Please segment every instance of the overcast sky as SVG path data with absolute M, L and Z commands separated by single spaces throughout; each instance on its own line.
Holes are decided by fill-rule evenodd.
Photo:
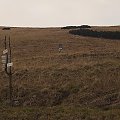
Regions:
M 65 26 L 68 25 L 79 25 L 83 24 L 94 25 L 120 25 L 120 0 L 0 0 L 0 25 L 10 26 L 14 26 L 43 27 Z

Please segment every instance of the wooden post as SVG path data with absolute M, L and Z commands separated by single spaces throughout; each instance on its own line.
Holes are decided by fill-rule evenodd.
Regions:
M 12 98 L 12 66 L 6 66 L 9 67 L 9 73 L 8 71 L 9 81 L 9 93 L 10 105 L 12 106 L 13 103 Z M 10 35 L 9 38 L 9 57 L 10 55 L 9 59 L 9 63 L 11 63 L 11 56 L 12 58 L 11 53 L 11 48 Z
M 9 78 L 9 102 L 11 107 L 13 105 L 12 92 L 13 92 L 12 89 L 12 65 L 11 61 L 12 63 L 11 59 L 12 60 L 11 56 L 12 58 L 11 51 L 12 53 L 11 49 L 11 45 L 10 36 L 9 37 L 8 50 L 7 47 L 7 39 L 5 35 L 5 39 L 4 43 L 5 47 L 4 45 L 5 51 L 8 51 L 4 53 L 6 54 L 4 54 L 6 57 L 5 67 L 5 71 Z

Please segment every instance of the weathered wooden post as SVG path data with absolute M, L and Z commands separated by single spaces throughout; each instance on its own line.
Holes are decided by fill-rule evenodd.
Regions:
M 7 39 L 5 35 L 4 46 L 4 48 L 2 56 L 2 61 L 3 67 L 2 65 L 2 70 L 5 71 L 9 78 L 9 98 L 10 106 L 14 105 L 13 104 L 12 93 L 12 67 L 13 65 L 12 60 L 11 56 L 12 58 L 11 54 L 12 50 L 11 52 L 11 46 L 10 35 L 9 37 L 9 41 L 8 50 L 7 47 Z

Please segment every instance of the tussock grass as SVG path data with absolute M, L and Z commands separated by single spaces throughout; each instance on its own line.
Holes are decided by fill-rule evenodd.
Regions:
M 120 118 L 120 65 L 120 41 L 116 40 L 110 40 L 85 37 L 69 35 L 68 30 L 62 30 L 59 28 L 39 29 L 20 28 L 11 28 L 12 52 L 14 65 L 13 84 L 13 97 L 19 101 L 19 106 L 11 108 L 12 107 L 7 106 L 8 94 L 8 78 L 5 73 L 0 70 L 0 120 L 8 119 L 23 120 L 21 119 L 30 120 L 48 120 L 46 119 L 55 120 L 69 120 L 67 119 L 73 120 L 77 119 L 82 120 L 82 119 L 89 120 L 119 120 Z M 3 45 L 3 39 L 4 35 L 9 33 L 4 32 L 1 27 L 0 32 L 0 50 L 2 55 Z M 63 44 L 63 51 L 59 54 L 58 48 L 59 44 Z M 94 27 L 91 29 L 109 29 L 111 30 L 120 28 L 105 28 Z M 0 62 L 0 66 L 2 65 Z

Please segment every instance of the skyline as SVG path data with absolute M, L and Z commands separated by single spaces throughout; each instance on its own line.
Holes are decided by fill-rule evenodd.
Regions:
M 84 24 L 93 25 L 100 25 L 104 26 L 111 25 L 120 25 L 120 13 L 119 15 L 120 10 L 119 6 L 120 2 L 119 0 L 83 0 L 60 0 L 62 1 L 56 0 L 50 0 L 52 1 L 46 0 L 20 0 L 22 1 L 12 0 L 9 1 L 5 0 L 0 0 L 1 5 L 0 10 L 0 25 L 3 26 L 10 26 L 15 27 L 13 26 L 20 27 L 60 27 L 70 25 L 80 25 Z

